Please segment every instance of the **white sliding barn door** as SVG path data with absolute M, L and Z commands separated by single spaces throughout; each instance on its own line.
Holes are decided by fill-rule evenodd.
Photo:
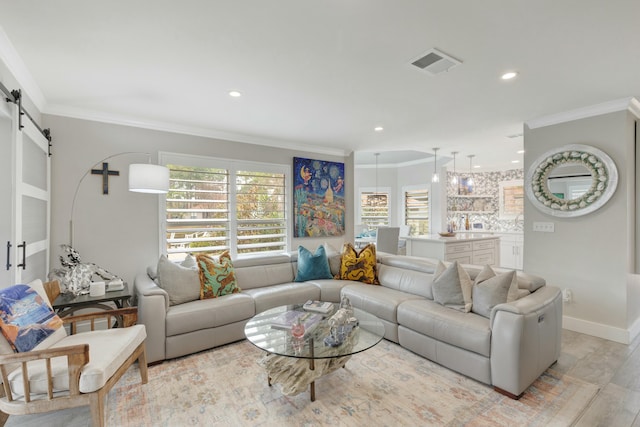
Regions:
M 7 253 L 5 260 L 10 260 L 4 267 L 2 287 L 17 283 L 27 283 L 35 279 L 47 280 L 49 268 L 50 214 L 50 162 L 48 141 L 25 115 L 22 119 L 23 128 L 19 130 L 18 119 L 18 110 L 16 106 L 10 106 L 13 110 L 11 132 L 11 173 L 3 172 L 4 177 L 14 181 L 11 198 L 5 198 L 3 189 L 3 203 L 11 204 L 11 238 L 5 242 Z M 0 133 L 6 130 L 0 124 Z
M 12 256 L 13 252 L 12 243 L 13 245 L 13 203 L 14 199 L 13 190 L 13 161 L 14 157 L 13 150 L 13 105 L 8 103 L 0 102 L 0 196 L 0 246 L 1 250 L 0 287 L 5 287 L 11 285 L 13 280 L 13 269 L 11 265 L 15 260 Z

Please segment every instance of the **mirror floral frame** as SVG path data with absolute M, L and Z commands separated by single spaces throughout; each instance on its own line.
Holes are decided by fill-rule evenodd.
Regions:
M 606 153 L 594 147 L 581 144 L 572 144 L 550 150 L 537 158 L 532 164 L 525 178 L 525 191 L 529 200 L 539 210 L 550 215 L 558 217 L 575 217 L 591 213 L 604 205 L 612 196 L 616 190 L 618 179 L 618 173 L 614 162 Z M 548 188 L 548 178 L 553 169 L 561 165 L 570 165 L 572 164 L 584 166 L 588 169 L 592 177 L 592 183 L 588 191 L 579 198 L 567 200 L 558 198 Z

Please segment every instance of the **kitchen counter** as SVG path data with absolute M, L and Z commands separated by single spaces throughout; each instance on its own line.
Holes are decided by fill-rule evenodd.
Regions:
M 449 237 L 443 237 L 438 234 L 433 234 L 421 236 L 405 237 L 405 239 L 410 240 L 415 240 L 419 241 L 423 240 L 428 241 L 461 241 L 482 240 L 499 238 L 500 237 L 489 233 L 482 233 L 456 232 L 455 236 Z
M 464 264 L 475 264 L 482 265 L 486 264 L 500 266 L 500 237 L 489 233 L 457 233 L 451 237 L 442 237 L 438 234 L 412 237 L 406 237 L 407 244 L 406 249 L 407 255 L 439 259 L 447 261 L 457 261 Z

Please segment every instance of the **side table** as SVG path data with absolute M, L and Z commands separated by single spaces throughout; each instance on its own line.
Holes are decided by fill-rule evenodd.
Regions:
M 132 296 L 127 283 L 124 283 L 124 288 L 119 291 L 106 292 L 103 296 L 91 296 L 88 294 L 77 296 L 71 293 L 60 294 L 55 300 L 52 305 L 55 312 L 61 317 L 69 316 L 79 310 L 91 308 L 105 310 L 112 310 L 113 306 L 106 304 L 111 302 L 118 308 L 123 308 L 128 306 Z M 117 324 L 122 325 L 122 320 L 119 320 Z

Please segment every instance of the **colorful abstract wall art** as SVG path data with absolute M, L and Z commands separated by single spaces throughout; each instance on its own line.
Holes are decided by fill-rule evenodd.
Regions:
M 344 234 L 345 224 L 345 203 L 344 192 L 345 188 L 344 173 L 344 163 L 318 160 L 294 157 L 293 165 L 294 173 L 294 237 L 314 237 L 339 236 Z

